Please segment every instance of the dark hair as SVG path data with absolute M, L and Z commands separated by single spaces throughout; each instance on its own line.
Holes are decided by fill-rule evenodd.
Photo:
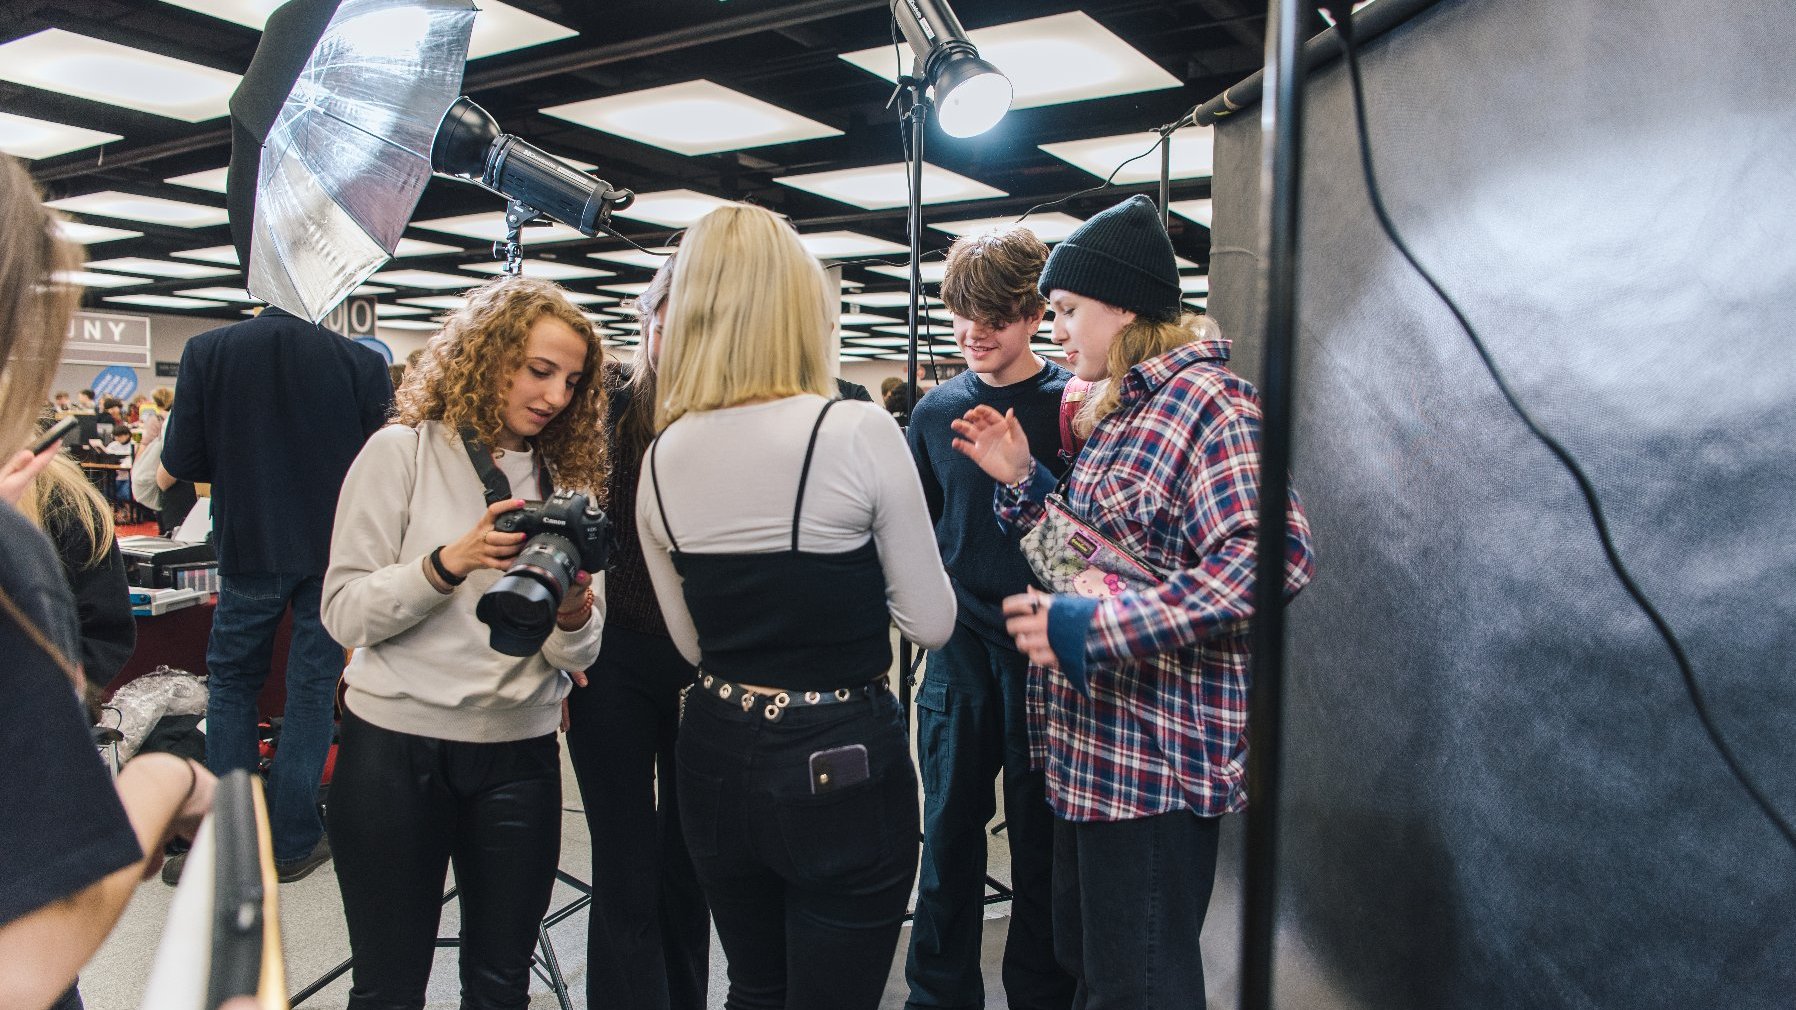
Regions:
M 941 299 L 953 314 L 992 327 L 1002 327 L 1045 310 L 1046 303 L 1036 286 L 1050 250 L 1031 230 L 1018 224 L 958 238 L 948 250 L 944 279 L 941 286 Z

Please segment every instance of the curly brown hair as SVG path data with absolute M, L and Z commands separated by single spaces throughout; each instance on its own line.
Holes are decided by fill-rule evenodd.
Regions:
M 485 445 L 497 445 L 503 430 L 503 411 L 511 376 L 524 365 L 529 330 L 542 316 L 551 316 L 572 328 L 587 343 L 582 375 L 566 408 L 532 441 L 553 474 L 558 487 L 595 492 L 603 486 L 606 467 L 604 427 L 608 400 L 599 376 L 604 357 L 600 339 L 585 316 L 564 296 L 559 286 L 542 280 L 505 276 L 468 292 L 466 306 L 450 316 L 396 392 L 395 421 L 413 427 L 427 420 L 442 422 L 451 432 L 471 427 Z
M 940 297 L 953 314 L 993 328 L 1002 328 L 1043 311 L 1047 305 L 1037 287 L 1049 250 L 1033 231 L 1018 224 L 957 238 L 948 251 Z

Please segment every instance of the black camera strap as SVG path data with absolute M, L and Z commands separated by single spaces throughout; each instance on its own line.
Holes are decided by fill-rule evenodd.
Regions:
M 489 506 L 514 497 L 509 481 L 493 462 L 491 452 L 478 439 L 475 431 L 469 427 L 460 431 L 462 442 L 477 475 L 482 483 L 486 502 Z M 545 500 L 552 496 L 553 484 L 546 468 L 540 459 L 535 464 L 541 498 Z

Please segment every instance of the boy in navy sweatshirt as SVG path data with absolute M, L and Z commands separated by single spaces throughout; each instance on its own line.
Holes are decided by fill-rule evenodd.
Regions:
M 948 254 L 942 292 L 968 371 L 936 387 L 916 404 L 907 434 L 958 603 L 957 625 L 947 646 L 929 654 L 925 681 L 917 696 L 919 762 L 925 797 L 923 847 L 917 906 L 906 967 L 910 1007 L 971 1008 L 985 1005 L 980 963 L 987 825 L 994 813 L 993 780 L 1002 772 L 1006 832 L 1010 845 L 1014 898 L 1001 972 L 1008 1005 L 1019 1010 L 1066 1010 L 1072 1003 L 1074 980 L 1056 963 L 1050 926 L 1051 819 L 1042 772 L 1030 770 L 1024 704 L 1027 663 L 1005 631 L 1000 601 L 1034 583 L 1014 532 L 1003 531 L 993 517 L 994 482 L 954 448 L 950 423 L 978 404 L 1016 413 L 1036 457 L 1058 476 L 1068 464 L 1060 458 L 1059 407 L 1069 372 L 1029 350 L 1047 307 L 1035 287 L 1049 250 L 1030 230 L 1013 226 L 957 239 Z

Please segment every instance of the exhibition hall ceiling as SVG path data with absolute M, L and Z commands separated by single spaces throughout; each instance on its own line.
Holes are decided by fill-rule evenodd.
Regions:
M 510 132 L 640 197 L 613 222 L 631 240 L 657 251 L 677 241 L 679 229 L 722 200 L 750 200 L 788 216 L 821 260 L 845 263 L 844 354 L 871 357 L 893 353 L 891 326 L 902 322 L 907 256 L 900 122 L 890 100 L 896 63 L 887 0 L 482 0 L 463 88 Z M 0 148 L 25 159 L 88 250 L 87 306 L 124 311 L 141 308 L 234 319 L 251 303 L 225 227 L 224 169 L 230 150 L 226 101 L 253 54 L 273 0 L 48 0 L 0 5 Z M 1265 4 L 1244 0 L 962 0 L 953 6 L 983 54 L 1013 79 L 1017 97 L 1008 116 L 983 136 L 957 140 L 931 126 L 925 144 L 926 281 L 953 237 L 1095 186 L 1127 159 L 1109 190 L 1074 197 L 1028 219 L 1049 242 L 1130 192 L 1156 193 L 1161 162 L 1154 131 L 1253 71 L 1261 61 Z M 370 282 L 383 306 L 382 324 L 420 329 L 495 270 L 490 244 L 504 226 L 501 198 L 471 184 L 439 177 L 426 190 L 396 258 Z M 615 343 L 631 340 L 630 302 L 659 261 L 620 242 L 554 227 L 527 233 L 528 270 L 576 291 Z M 1207 290 L 1210 136 L 1195 126 L 1174 135 L 1172 234 L 1194 308 Z M 945 337 L 938 307 L 932 333 Z

